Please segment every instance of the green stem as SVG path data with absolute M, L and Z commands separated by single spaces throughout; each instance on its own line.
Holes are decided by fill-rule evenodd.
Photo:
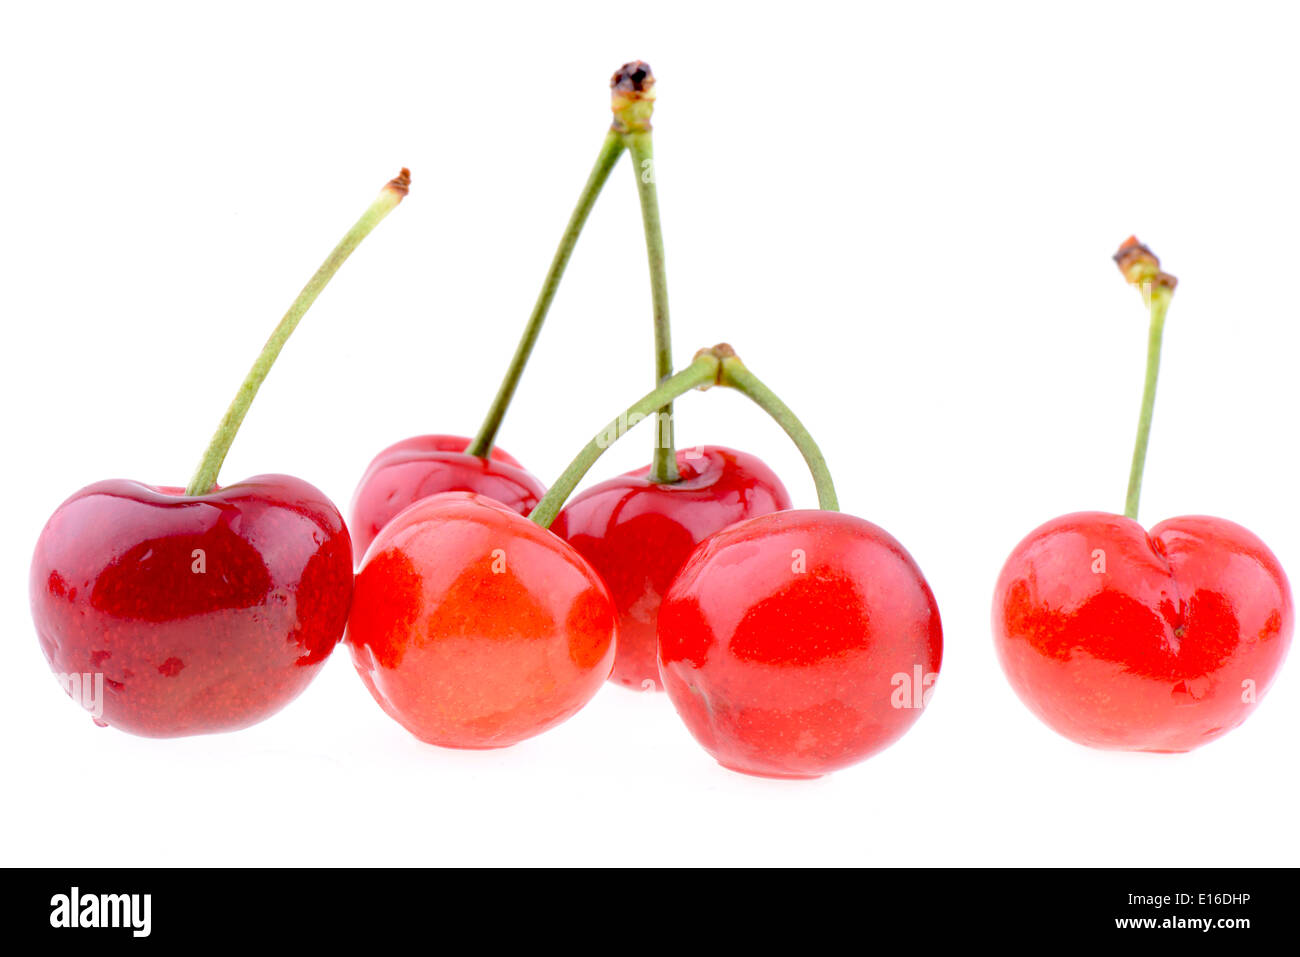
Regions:
M 830 473 L 820 449 L 805 427 L 789 408 L 734 355 L 722 360 L 719 384 L 736 389 L 757 404 L 775 420 L 798 447 L 814 479 L 820 509 L 830 511 L 838 511 L 838 501 Z
M 580 481 L 609 446 L 644 418 L 649 417 L 664 404 L 696 388 L 706 388 L 715 384 L 733 388 L 752 400 L 774 418 L 800 450 L 814 479 L 821 510 L 838 511 L 838 501 L 830 474 L 820 449 L 794 413 L 736 357 L 730 346 L 721 344 L 710 349 L 700 350 L 691 365 L 666 380 L 614 419 L 589 442 L 550 488 L 528 517 L 542 527 L 549 527 Z
M 333 276 L 361 242 L 402 200 L 408 192 L 410 179 L 408 170 L 404 169 L 388 183 L 374 202 L 342 239 L 299 294 L 272 333 L 231 403 L 186 490 L 186 495 L 192 496 L 206 494 L 214 488 L 221 467 L 250 405 L 284 345 L 304 315 Z
M 625 133 L 624 137 L 633 161 L 641 207 L 652 291 L 656 381 L 661 383 L 671 375 L 673 367 L 665 258 L 655 177 L 652 136 L 649 129 Z M 658 410 L 656 437 L 650 480 L 661 485 L 679 481 L 676 459 L 672 404 L 668 403 Z
M 1164 322 L 1171 299 L 1171 291 L 1163 286 L 1156 285 L 1148 294 L 1150 321 L 1144 391 L 1131 467 L 1124 515 L 1131 519 L 1136 519 L 1137 515 L 1154 406 L 1161 355 Z
M 534 347 L 583 228 L 600 193 L 625 148 L 623 136 L 611 130 L 604 141 L 594 166 L 572 212 L 524 331 L 494 400 L 477 434 L 465 451 L 483 459 L 490 455 L 498 433 Z
M 548 528 L 580 481 L 610 445 L 642 420 L 651 416 L 665 404 L 693 389 L 716 383 L 719 367 L 719 358 L 710 351 L 703 351 L 688 367 L 667 379 L 609 423 L 589 442 L 553 484 L 528 517 L 542 528 Z

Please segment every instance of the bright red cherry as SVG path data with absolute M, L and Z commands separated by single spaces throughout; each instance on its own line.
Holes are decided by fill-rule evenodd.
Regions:
M 916 721 L 937 677 L 942 655 L 942 628 L 935 600 L 917 565 L 894 537 L 867 521 L 834 511 L 779 511 L 732 525 L 706 539 L 694 552 L 665 596 L 659 617 L 659 651 L 662 676 L 669 697 L 694 736 L 724 767 L 755 775 L 796 778 L 816 777 L 865 759 L 898 739 Z
M 420 499 L 446 491 L 475 492 L 491 498 L 524 515 L 534 507 L 545 492 L 545 486 L 502 449 L 494 447 L 487 459 L 465 452 L 471 439 L 449 435 L 426 435 L 406 439 L 386 448 L 370 463 L 355 493 L 351 509 L 351 526 L 355 559 L 359 563 L 379 530 L 399 512 Z
M 491 748 L 508 746 L 545 730 L 572 716 L 597 692 L 609 673 L 614 659 L 615 613 L 607 588 L 587 562 L 563 540 L 491 498 L 453 491 L 422 499 L 385 525 L 366 554 L 358 573 L 346 640 L 362 680 L 385 712 L 423 741 L 444 747 Z
M 32 610 L 41 646 L 54 672 L 79 686 L 82 703 L 96 711 L 99 722 L 140 735 L 160 737 L 238 730 L 277 712 L 305 688 L 343 634 L 351 591 L 350 539 L 340 514 L 321 492 L 297 478 L 266 474 L 200 496 L 123 480 L 99 482 L 78 492 L 56 510 L 38 540 L 30 572 Z
M 998 655 L 1015 692 L 1040 719 L 1069 739 L 1098 748 L 1167 752 L 1187 751 L 1219 737 L 1246 719 L 1269 687 L 1289 647 L 1294 617 L 1289 583 L 1272 552 L 1250 531 L 1223 519 L 1197 516 L 1168 519 L 1147 532 L 1136 521 L 1108 513 L 1082 512 L 1057 518 L 1038 528 L 1016 547 L 1002 570 L 995 593 L 993 626 Z
M 618 648 L 611 680 L 631 688 L 660 688 L 657 654 L 657 619 L 662 598 L 694 548 L 708 536 L 738 521 L 791 507 L 790 496 L 776 474 L 755 456 L 714 445 L 676 452 L 680 481 L 658 485 L 650 480 L 650 465 L 596 485 L 574 497 L 551 526 L 587 559 L 609 586 L 618 614 Z
M 1157 752 L 1185 752 L 1213 740 L 1242 723 L 1270 686 L 1289 646 L 1294 616 L 1289 584 L 1273 553 L 1250 531 L 1223 519 L 1200 516 L 1173 518 L 1147 532 L 1136 520 L 1155 397 L 1164 324 L 1177 280 L 1163 271 L 1153 252 L 1130 236 L 1114 257 L 1127 281 L 1139 289 L 1150 314 L 1147 371 L 1124 516 L 1084 511 L 1054 519 L 1034 531 L 1012 551 L 999 577 L 992 606 L 995 647 L 1013 689 L 1036 715 L 1065 737 L 1092 747 Z

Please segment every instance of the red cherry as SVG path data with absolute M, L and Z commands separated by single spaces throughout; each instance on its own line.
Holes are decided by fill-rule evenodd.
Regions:
M 657 653 L 657 619 L 662 598 L 694 548 L 708 536 L 738 521 L 791 507 L 790 495 L 774 472 L 755 456 L 714 445 L 676 453 L 680 482 L 659 485 L 649 480 L 650 465 L 601 483 L 572 498 L 552 527 L 586 558 L 609 586 L 618 614 L 618 646 L 612 680 L 629 687 L 647 689 L 660 687 Z
M 40 535 L 31 567 L 31 603 L 41 646 L 54 672 L 89 682 L 102 674 L 101 722 L 140 735 L 160 737 L 238 730 L 270 716 L 295 698 L 312 679 L 344 632 L 352 584 L 349 535 L 336 508 L 319 490 L 298 479 L 281 475 L 264 475 L 202 495 L 186 496 L 180 490 L 118 480 L 94 483 L 59 506 Z
M 815 777 L 865 759 L 899 738 L 917 719 L 941 664 L 942 628 L 932 591 L 909 554 L 885 531 L 861 519 L 834 511 L 780 511 L 732 525 L 708 538 L 691 556 L 665 597 L 659 617 L 660 671 L 669 696 L 695 738 L 725 767 L 751 774 L 776 777 Z
M 424 742 L 448 747 L 490 748 L 507 746 L 548 729 L 573 715 L 595 694 L 609 674 L 614 658 L 615 617 L 608 590 L 586 561 L 563 540 L 496 501 L 480 495 L 455 492 L 427 497 L 403 511 L 382 529 L 360 565 L 346 639 L 361 678 L 383 710 Z
M 1172 518 L 1147 531 L 1134 520 L 1102 512 L 1080 512 L 1056 518 L 1035 530 L 1016 547 L 1003 568 L 995 592 L 993 622 L 997 652 L 1013 688 L 1030 709 L 1056 731 L 1077 742 L 1099 748 L 1165 752 L 1187 751 L 1215 739 L 1243 722 L 1272 681 L 1289 647 L 1294 615 L 1288 580 L 1272 552 L 1248 530 L 1223 519 L 1199 516 Z
M 268 474 L 220 489 L 218 474 L 252 402 L 290 335 L 335 273 L 370 232 L 402 201 L 409 191 L 409 170 L 402 168 L 342 238 L 277 323 L 222 418 L 185 490 L 121 481 L 102 482 L 83 489 L 61 505 L 41 532 L 31 567 L 31 604 L 41 646 L 52 666 L 100 722 L 142 735 L 162 737 L 242 729 L 274 713 L 301 693 L 342 635 L 352 591 L 351 542 L 339 511 L 318 489 L 296 478 Z
M 545 486 L 506 452 L 494 447 L 488 459 L 465 453 L 471 439 L 449 435 L 425 435 L 406 439 L 384 449 L 372 460 L 358 486 L 351 506 L 354 558 L 359 563 L 380 529 L 404 508 L 428 496 L 449 491 L 473 492 L 487 496 L 526 516 L 545 493 Z

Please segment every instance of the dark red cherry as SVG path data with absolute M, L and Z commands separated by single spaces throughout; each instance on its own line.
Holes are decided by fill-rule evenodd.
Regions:
M 284 707 L 306 687 L 343 635 L 352 589 L 351 543 L 340 513 L 322 493 L 302 480 L 282 475 L 263 475 L 201 495 L 185 496 L 181 490 L 119 480 L 99 482 L 78 492 L 58 507 L 39 537 L 31 567 L 31 603 L 40 644 L 54 672 L 79 689 L 81 700 L 102 723 L 143 736 L 163 737 L 237 730 L 258 722 Z

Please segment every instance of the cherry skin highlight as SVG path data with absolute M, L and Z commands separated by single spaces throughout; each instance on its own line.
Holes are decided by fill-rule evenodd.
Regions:
M 563 524 L 558 530 L 594 567 L 609 587 L 618 613 L 618 647 L 611 681 L 630 688 L 648 690 L 661 688 L 657 656 L 657 618 L 663 596 L 695 547 L 709 535 L 737 521 L 791 507 L 790 496 L 776 474 L 754 455 L 714 446 L 676 452 L 680 482 L 660 485 L 649 480 L 650 465 L 597 484 L 574 497 L 560 513 Z
M 309 483 L 285 475 L 263 475 L 198 496 L 124 480 L 103 481 L 83 489 L 64 502 L 48 521 L 37 542 L 30 577 L 32 611 L 42 649 L 56 675 L 102 676 L 102 723 L 139 735 L 163 737 L 230 731 L 247 727 L 282 709 L 306 687 L 342 636 L 352 589 L 350 540 L 342 518 L 331 502 Z
M 359 567 L 346 640 L 361 679 L 385 712 L 426 743 L 455 748 L 493 748 L 507 746 L 551 728 L 576 713 L 601 688 L 613 665 L 616 628 L 612 599 L 597 573 L 563 540 L 492 499 L 471 493 L 451 492 L 425 498 L 400 513 L 380 531 Z
M 488 459 L 465 453 L 471 439 L 449 435 L 425 435 L 405 439 L 381 451 L 369 465 L 355 492 L 351 508 L 354 558 L 359 563 L 379 530 L 404 508 L 428 496 L 449 491 L 474 492 L 495 499 L 520 514 L 528 514 L 545 493 L 545 486 L 502 449 L 494 447 Z M 559 534 L 563 525 L 554 528 Z
M 1220 518 L 1194 516 L 1169 519 L 1148 532 L 1132 519 L 1101 512 L 1082 512 L 1058 517 L 1035 530 L 1012 551 L 998 579 L 993 608 L 993 629 L 998 657 L 1016 693 L 1041 720 L 1071 740 L 1097 748 L 1180 753 L 1210 742 L 1245 721 L 1272 682 L 1290 644 L 1294 615 L 1289 583 L 1274 554 L 1248 530 Z
M 659 662 L 666 691 L 691 733 L 724 767 L 754 775 L 797 778 L 816 777 L 860 761 L 893 743 L 915 722 L 928 698 L 942 661 L 942 627 L 933 594 L 911 556 L 888 533 L 864 520 L 837 512 L 798 510 L 777 512 L 734 524 L 706 539 L 693 553 L 665 596 L 659 617 Z

